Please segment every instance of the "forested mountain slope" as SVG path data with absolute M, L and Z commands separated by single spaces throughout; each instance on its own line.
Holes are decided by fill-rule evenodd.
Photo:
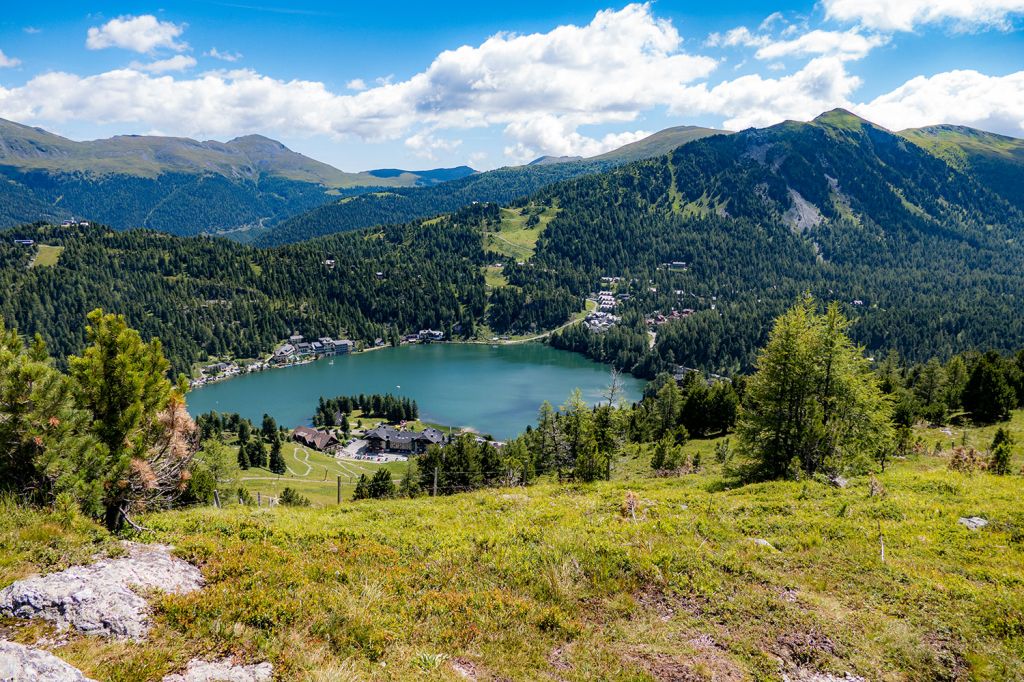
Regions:
M 480 246 L 478 216 L 470 209 L 457 217 L 427 224 L 392 226 L 370 233 L 347 234 L 273 250 L 261 250 L 216 237 L 182 238 L 145 230 L 116 231 L 98 226 L 68 229 L 43 225 L 22 227 L 4 234 L 0 247 L 0 316 L 26 334 L 41 333 L 55 356 L 62 359 L 85 345 L 84 314 L 96 307 L 126 315 L 145 337 L 159 336 L 177 372 L 209 354 L 230 354 L 240 357 L 261 357 L 294 330 L 314 338 L 328 334 L 372 341 L 395 330 L 450 327 L 465 319 L 467 327 L 484 313 L 486 297 L 480 266 L 485 256 Z M 64 248 L 54 266 L 31 265 L 37 248 L 12 243 L 13 235 Z
M 937 125 L 916 129 L 908 129 L 898 133 L 911 141 L 943 158 L 956 168 L 969 171 L 1005 200 L 1024 211 L 1024 140 L 996 134 L 961 126 L 947 125 Z
M 525 166 L 506 167 L 460 179 L 436 187 L 368 193 L 355 198 L 346 198 L 320 206 L 288 220 L 259 236 L 256 241 L 263 246 L 289 243 L 317 236 L 393 222 L 403 222 L 450 212 L 473 202 L 487 202 L 508 203 L 525 197 L 553 183 L 603 171 L 628 162 L 662 155 L 689 141 L 726 132 L 697 126 L 681 126 L 667 129 L 607 153 L 587 159 L 576 157 L 542 157 Z
M 554 184 L 500 212 L 495 204 L 473 204 L 449 216 L 339 234 L 272 249 L 244 246 L 217 239 L 178 239 L 154 233 L 26 227 L 6 233 L 0 246 L 0 313 L 26 333 L 42 332 L 60 357 L 81 347 L 84 312 L 98 305 L 125 314 L 146 335 L 160 335 L 179 370 L 208 353 L 256 356 L 295 328 L 307 335 L 345 333 L 363 341 L 432 326 L 471 336 L 484 322 L 496 333 L 531 333 L 560 325 L 584 305 L 584 296 L 607 285 L 601 277 L 618 277 L 620 323 L 599 335 L 574 326 L 552 341 L 647 377 L 676 363 L 723 373 L 749 368 L 773 318 L 804 293 L 842 302 L 853 321 L 851 334 L 873 352 L 897 351 L 914 362 L 977 348 L 1015 349 L 1024 345 L 1024 256 L 1022 212 L 968 168 L 960 168 L 899 136 L 838 110 L 808 123 L 793 122 L 693 141 L 668 155 Z M 11 243 L 14 236 L 65 248 L 54 266 L 29 266 L 36 249 Z M 495 240 L 540 234 L 528 257 L 493 251 Z M 652 327 L 644 318 L 676 309 L 680 317 Z M 502 262 L 501 276 L 485 285 L 484 265 Z M 484 173 L 448 183 L 452 187 L 494 176 Z M 537 167 L 557 172 L 571 163 Z
M 101 140 L 78 142 L 42 130 L 0 119 L 0 227 L 39 220 L 55 220 L 78 217 L 108 224 L 117 228 L 146 227 L 179 234 L 225 231 L 247 226 L 265 226 L 339 197 L 379 187 L 405 187 L 430 185 L 474 172 L 466 167 L 418 172 L 384 170 L 350 174 L 290 150 L 281 143 L 259 135 L 242 136 L 226 143 L 169 137 L 125 135 Z
M 694 315 L 658 327 L 656 358 L 726 371 L 749 366 L 770 318 L 804 291 L 848 304 L 855 319 L 853 334 L 873 350 L 897 349 L 908 357 L 922 358 L 974 347 L 1010 348 L 1024 339 L 1024 322 L 1019 314 L 1024 288 L 1021 212 L 969 169 L 956 168 L 903 138 L 837 110 L 808 123 L 795 122 L 696 141 L 666 156 L 550 188 L 536 200 L 557 202 L 561 210 L 541 238 L 534 261 L 508 276 L 511 282 L 546 281 L 548 286 L 579 294 L 597 287 L 600 276 L 623 276 L 637 281 L 627 288 L 634 299 L 623 306 L 639 313 L 691 308 Z M 628 366 L 644 361 L 647 333 L 639 322 L 631 335 L 618 328 L 601 339 L 579 332 L 561 340 L 567 346 Z M 687 262 L 686 271 L 658 266 L 673 261 Z

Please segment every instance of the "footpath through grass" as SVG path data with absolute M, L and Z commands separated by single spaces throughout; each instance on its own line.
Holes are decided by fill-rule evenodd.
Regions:
M 457 667 L 479 679 L 644 680 L 654 679 L 715 680 L 781 679 L 782 671 L 809 670 L 858 673 L 871 680 L 1011 680 L 1024 678 L 1024 513 L 1021 477 L 950 473 L 943 458 L 928 455 L 897 463 L 879 478 L 885 494 L 871 496 L 868 478 L 855 479 L 844 490 L 813 482 L 775 482 L 728 489 L 715 470 L 674 479 L 620 480 L 599 484 L 495 490 L 444 498 L 352 503 L 320 509 L 200 509 L 151 515 L 141 520 L 152 531 L 139 539 L 172 543 L 180 555 L 200 566 L 209 584 L 200 593 L 156 599 L 156 626 L 149 644 L 106 642 L 74 635 L 59 654 L 97 680 L 154 680 L 196 656 L 235 655 L 249 661 L 271 660 L 282 680 L 461 679 Z M 49 571 L 104 547 L 103 532 L 83 529 L 80 520 L 65 528 L 54 515 L 23 512 L 0 520 L 1 585 L 37 567 Z M 957 522 L 963 516 L 984 516 L 990 525 L 973 532 Z M 46 629 L 37 625 L 12 632 L 14 639 L 31 641 Z

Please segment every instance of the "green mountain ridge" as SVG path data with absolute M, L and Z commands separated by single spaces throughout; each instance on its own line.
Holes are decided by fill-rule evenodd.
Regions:
M 601 277 L 619 277 L 621 323 L 601 335 L 571 326 L 551 342 L 646 377 L 677 364 L 727 374 L 749 369 L 774 317 L 807 291 L 823 301 L 839 300 L 852 318 L 851 335 L 875 354 L 896 350 L 907 360 L 920 361 L 979 348 L 1013 349 L 1024 345 L 1024 319 L 1018 314 L 1024 297 L 1024 213 L 968 167 L 961 169 L 903 137 L 841 111 L 812 120 L 695 139 L 666 155 L 596 171 L 592 164 L 559 164 L 481 173 L 444 184 L 448 194 L 388 189 L 399 204 L 434 195 L 440 219 L 418 218 L 383 227 L 357 229 L 270 249 L 233 244 L 221 239 L 181 239 L 150 232 L 112 233 L 98 226 L 86 231 L 27 226 L 9 232 L 0 247 L 3 276 L 0 313 L 25 333 L 42 332 L 58 357 L 77 351 L 82 341 L 81 319 L 95 305 L 124 313 L 147 335 L 160 335 L 179 369 L 208 355 L 259 355 L 294 328 L 312 336 L 343 331 L 363 341 L 426 328 L 528 335 L 559 326 L 584 307 L 584 297 L 604 286 Z M 534 217 L 538 233 L 532 256 L 512 258 L 487 248 L 507 230 L 522 232 Z M 33 249 L 10 243 L 14 236 L 65 248 L 54 267 L 30 267 Z M 480 188 L 508 193 L 510 208 L 469 200 Z M 657 326 L 653 348 L 644 317 L 689 310 Z M 1001 173 L 1010 182 L 1020 182 L 1021 165 L 1003 162 Z M 502 276 L 486 284 L 484 268 L 502 262 Z M 379 195 L 363 195 L 347 200 L 356 206 Z M 448 213 L 441 199 L 465 206 Z
M 311 209 L 308 213 L 297 215 L 257 237 L 256 243 L 267 246 L 294 242 L 328 234 L 393 222 L 403 222 L 450 212 L 473 202 L 490 202 L 507 203 L 521 199 L 553 183 L 607 170 L 619 165 L 664 154 L 687 142 L 728 132 L 693 126 L 680 126 L 667 129 L 615 150 L 590 158 L 541 156 L 525 166 L 505 167 L 458 179 L 440 186 L 365 194 L 356 198 L 347 198 Z
M 248 135 L 225 142 L 192 140 L 188 138 L 128 135 L 83 142 L 73 141 L 47 131 L 0 119 L 0 227 L 25 222 L 83 217 L 119 228 L 146 227 L 179 234 L 212 233 L 264 228 L 290 216 L 338 198 L 381 188 L 426 186 L 474 173 L 467 167 L 416 172 L 403 170 L 348 173 L 290 150 L 281 143 L 261 135 Z

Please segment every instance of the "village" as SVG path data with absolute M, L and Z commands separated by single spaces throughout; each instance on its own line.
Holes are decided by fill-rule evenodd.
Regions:
M 307 341 L 304 336 L 296 332 L 282 342 L 267 358 L 247 361 L 238 360 L 213 362 L 198 368 L 194 377 L 189 382 L 190 388 L 196 388 L 246 374 L 271 369 L 306 364 L 322 357 L 351 354 L 367 349 L 351 339 L 335 339 L 327 336 Z M 445 335 L 443 331 L 424 329 L 401 338 L 401 344 L 430 343 L 444 341 Z M 378 337 L 371 348 L 375 349 L 385 347 L 387 343 Z

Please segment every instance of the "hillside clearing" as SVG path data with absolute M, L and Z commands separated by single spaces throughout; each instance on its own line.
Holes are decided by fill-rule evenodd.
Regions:
M 37 252 L 35 257 L 32 262 L 32 267 L 52 267 L 58 264 L 60 256 L 64 250 L 64 246 L 58 246 L 39 244 L 37 247 Z

